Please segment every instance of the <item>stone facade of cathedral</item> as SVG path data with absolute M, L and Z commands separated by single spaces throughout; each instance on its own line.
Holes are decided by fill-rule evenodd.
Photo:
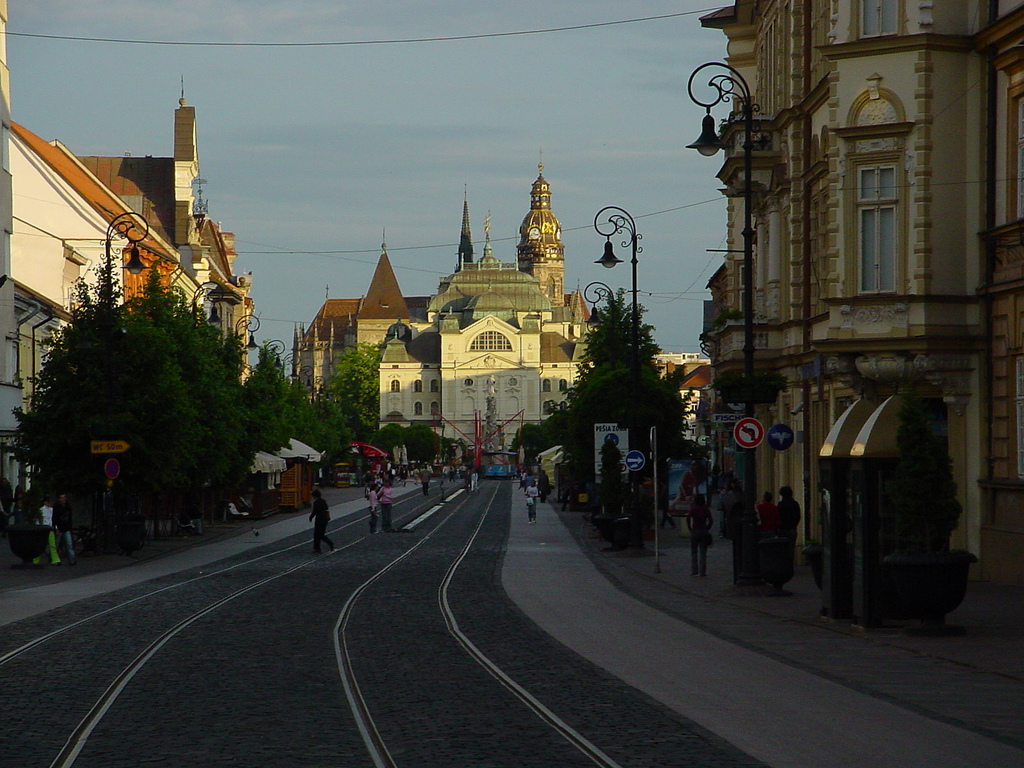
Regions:
M 465 203 L 456 271 L 440 280 L 437 292 L 431 297 L 403 297 L 384 247 L 365 298 L 327 300 L 309 327 L 297 331 L 295 342 L 296 374 L 312 389 L 327 384 L 340 354 L 355 343 L 381 343 L 380 382 L 380 423 L 422 423 L 445 429 L 450 438 L 481 436 L 494 451 L 507 448 L 521 423 L 538 423 L 563 404 L 582 355 L 588 310 L 579 292 L 564 294 L 564 250 L 559 223 L 551 209 L 551 191 L 542 168 L 531 189 L 531 206 L 521 224 L 516 262 L 504 263 L 493 255 L 487 222 L 483 258 L 474 260 L 468 208 Z

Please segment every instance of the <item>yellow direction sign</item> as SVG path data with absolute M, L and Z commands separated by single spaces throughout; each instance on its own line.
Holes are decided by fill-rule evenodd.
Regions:
M 103 454 L 122 453 L 128 450 L 130 446 L 126 441 L 120 440 L 95 440 L 91 442 L 91 454 Z

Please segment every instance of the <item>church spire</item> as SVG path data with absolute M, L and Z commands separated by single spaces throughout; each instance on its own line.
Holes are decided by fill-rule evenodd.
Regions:
M 474 254 L 471 235 L 468 202 L 468 190 L 464 194 L 464 203 L 462 221 L 462 226 L 458 251 L 458 261 L 456 271 L 460 271 L 466 264 L 472 264 Z

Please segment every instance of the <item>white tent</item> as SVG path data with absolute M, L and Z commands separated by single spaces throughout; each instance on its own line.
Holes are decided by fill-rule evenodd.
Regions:
M 287 447 L 280 449 L 276 455 L 284 459 L 293 458 L 305 459 L 312 462 L 317 462 L 321 460 L 322 454 L 309 446 L 293 438 Z

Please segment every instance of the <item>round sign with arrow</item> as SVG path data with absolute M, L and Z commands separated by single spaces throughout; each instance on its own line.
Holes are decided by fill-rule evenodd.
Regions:
M 761 443 L 764 438 L 765 432 L 763 425 L 756 419 L 751 417 L 745 417 L 736 423 L 733 430 L 734 440 L 740 448 L 747 449 L 752 449 L 757 447 Z

